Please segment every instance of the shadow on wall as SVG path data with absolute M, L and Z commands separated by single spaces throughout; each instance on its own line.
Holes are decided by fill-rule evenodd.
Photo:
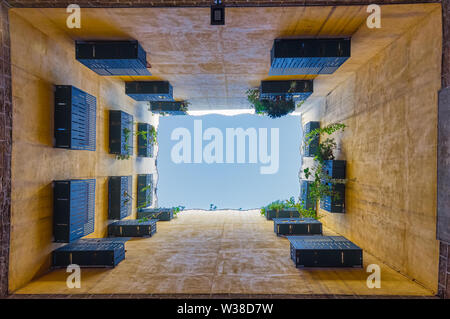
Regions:
M 104 153 L 109 153 L 109 111 L 108 109 L 104 109 L 103 113 L 103 125 L 104 133 L 106 133 L 102 136 L 104 137 L 103 143 L 101 143 L 104 151 L 106 152 Z

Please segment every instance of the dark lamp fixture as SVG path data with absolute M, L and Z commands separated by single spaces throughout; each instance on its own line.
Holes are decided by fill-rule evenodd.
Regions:
M 216 0 L 214 5 L 211 5 L 211 25 L 224 25 L 225 23 L 225 6 L 223 5 L 221 0 Z

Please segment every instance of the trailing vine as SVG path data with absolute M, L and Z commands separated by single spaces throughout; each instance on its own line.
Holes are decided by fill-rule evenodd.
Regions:
M 156 219 L 159 215 L 163 213 L 164 212 L 154 212 L 156 213 L 152 214 L 152 217 L 144 217 L 138 220 L 139 223 L 148 221 L 152 219 Z M 176 206 L 171 208 L 173 212 L 173 216 L 176 218 L 178 213 L 184 210 L 185 208 L 185 206 Z
M 154 126 L 151 126 L 150 130 L 148 132 L 144 130 L 139 130 L 133 133 L 136 137 L 141 137 L 147 142 L 148 141 L 153 145 L 157 144 L 157 131 Z M 125 127 L 124 129 L 123 127 L 123 132 L 125 141 L 124 148 L 127 154 L 118 154 L 116 155 L 116 159 L 121 160 L 125 160 L 130 159 L 131 155 L 128 150 L 132 147 L 129 145 L 130 137 L 132 132 L 129 128 Z M 146 137 L 149 136 L 149 139 Z M 132 124 L 136 124 L 138 123 L 134 123 Z
M 317 152 L 314 158 L 315 165 L 311 168 L 306 168 L 302 171 L 306 180 L 313 176 L 313 180 L 310 185 L 309 192 L 309 197 L 314 203 L 327 197 L 330 196 L 336 199 L 339 199 L 339 194 L 333 191 L 329 184 L 345 184 L 348 179 L 332 179 L 327 173 L 324 168 L 325 161 L 335 159 L 334 152 L 337 146 L 337 144 L 333 138 L 327 138 L 318 144 Z M 308 146 L 314 139 L 319 138 L 323 135 L 330 135 L 338 131 L 345 131 L 346 125 L 342 123 L 334 123 L 322 128 L 318 128 L 305 135 L 305 142 Z
M 263 114 L 267 115 L 272 118 L 276 118 L 281 117 L 295 110 L 295 103 L 292 97 L 288 96 L 280 95 L 270 99 L 260 99 L 260 88 L 253 88 L 246 91 L 247 98 L 249 102 L 253 105 L 256 114 Z M 292 93 L 295 88 L 296 82 L 292 80 L 290 90 L 289 88 L 288 93 Z

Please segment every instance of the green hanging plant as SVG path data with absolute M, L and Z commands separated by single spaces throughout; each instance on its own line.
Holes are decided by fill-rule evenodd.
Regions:
M 132 201 L 133 197 L 126 191 L 124 191 L 123 194 L 125 198 L 123 202 L 124 205 L 126 205 L 130 202 Z
M 252 104 L 255 109 L 255 113 L 258 114 L 264 114 L 265 112 L 265 107 L 259 98 L 260 94 L 260 92 L 259 88 L 253 88 L 248 90 L 247 89 L 246 93 L 248 101 Z
M 174 218 L 176 218 L 178 213 L 184 210 L 185 208 L 185 206 L 176 206 L 171 208 L 173 212 Z M 139 223 L 148 221 L 152 219 L 156 219 L 159 215 L 163 213 L 164 212 L 158 212 L 160 213 L 155 213 L 151 218 L 147 217 L 144 217 L 138 220 Z
M 138 210 L 143 208 L 147 207 L 152 204 L 152 195 L 151 193 L 147 194 L 147 195 L 143 204 L 138 206 L 137 208 Z M 141 188 L 139 191 L 140 192 L 144 192 L 152 189 L 152 184 L 150 184 L 146 186 Z
M 249 102 L 253 105 L 256 114 L 262 114 L 267 115 L 272 118 L 276 118 L 284 116 L 295 110 L 295 104 L 294 100 L 290 97 L 278 96 L 273 99 L 264 99 L 260 100 L 260 92 L 259 88 L 253 88 L 246 91 L 247 98 Z
M 123 129 L 124 139 L 125 141 L 124 148 L 127 154 L 117 154 L 116 157 L 117 160 L 125 160 L 130 159 L 131 155 L 127 153 L 129 153 L 130 146 L 129 143 L 131 130 L 126 127 L 124 128 Z
M 325 198 L 329 196 L 339 200 L 339 194 L 333 191 L 329 184 L 343 184 L 347 183 L 347 179 L 334 179 L 329 176 L 324 169 L 325 160 L 335 160 L 334 151 L 338 145 L 333 138 L 327 138 L 318 144 L 318 150 L 314 159 L 314 166 L 311 168 L 305 168 L 303 171 L 304 177 L 309 180 L 310 177 L 314 177 L 310 186 L 309 197 L 312 201 L 316 202 Z M 305 135 L 305 143 L 309 144 L 317 137 L 325 134 L 330 135 L 338 131 L 345 131 L 346 125 L 342 123 L 334 123 L 325 127 L 316 129 Z
M 346 125 L 342 123 L 333 123 L 324 127 L 315 129 L 305 135 L 305 142 L 308 146 L 318 135 L 319 137 L 324 134 L 330 135 L 338 131 L 344 131 L 346 127 Z
M 261 208 L 260 211 L 261 215 L 266 216 L 266 212 L 270 210 L 281 210 L 289 208 L 296 208 L 302 218 L 311 218 L 318 219 L 320 218 L 317 214 L 315 209 L 311 208 L 307 209 L 305 203 L 302 201 L 295 201 L 294 197 L 291 197 L 287 200 L 277 200 Z
M 276 118 L 284 116 L 294 111 L 296 106 L 293 98 L 290 94 L 296 92 L 297 81 L 291 81 L 289 90 L 286 92 L 289 94 L 283 94 L 276 96 L 272 98 L 262 99 L 260 97 L 260 88 L 253 88 L 246 91 L 247 98 L 249 102 L 253 105 L 256 114 L 262 114 L 267 115 L 272 118 Z M 304 103 L 303 100 L 300 105 Z
M 189 105 L 192 104 L 188 101 L 183 101 L 181 104 L 180 111 L 185 112 L 187 112 L 189 108 Z
M 139 130 L 133 133 L 132 132 L 129 128 L 125 127 L 123 130 L 124 138 L 125 142 L 124 147 L 125 151 L 128 153 L 131 147 L 129 144 L 131 134 L 135 135 L 137 137 L 141 137 L 145 140 L 147 141 L 147 137 L 148 133 L 150 137 L 149 142 L 153 145 L 157 144 L 157 131 L 154 126 L 151 126 L 151 128 L 149 132 L 143 130 Z M 121 160 L 127 160 L 131 158 L 131 154 L 118 154 L 117 156 L 116 154 L 116 159 Z M 133 122 L 133 124 L 137 124 L 137 122 Z
M 185 209 L 185 206 L 175 206 L 177 207 L 173 207 L 173 215 L 176 217 L 177 214 Z
M 147 143 L 147 139 L 149 141 L 151 145 L 153 145 L 157 144 L 157 131 L 154 126 L 151 126 L 149 132 L 142 130 L 137 131 L 135 134 L 138 138 L 139 136 L 142 137 Z M 146 137 L 149 136 L 149 138 Z

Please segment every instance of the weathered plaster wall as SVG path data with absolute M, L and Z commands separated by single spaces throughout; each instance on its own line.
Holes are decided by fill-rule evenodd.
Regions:
M 144 104 L 139 104 L 124 94 L 124 83 L 118 79 L 100 77 L 76 61 L 73 40 L 58 31 L 46 31 L 45 26 L 40 25 L 38 29 L 10 10 L 12 63 L 12 80 L 14 112 L 12 171 L 11 250 L 9 272 L 9 288 L 11 292 L 22 286 L 34 277 L 48 270 L 50 263 L 50 253 L 56 246 L 52 241 L 52 181 L 57 179 L 96 178 L 96 203 L 95 232 L 88 237 L 105 237 L 107 228 L 107 212 L 108 206 L 107 177 L 113 175 L 133 175 L 133 191 L 137 188 L 137 173 L 152 173 L 154 169 L 154 159 L 133 158 L 121 161 L 108 153 L 108 111 L 112 109 L 123 110 L 134 115 L 134 121 L 156 122 Z M 73 85 L 97 97 L 97 148 L 95 152 L 59 149 L 53 148 L 53 84 L 62 84 Z M 137 205 L 133 199 L 133 216 Z M 134 139 L 136 151 L 136 136 Z
M 392 267 L 437 292 L 439 247 L 436 238 L 436 174 L 437 126 L 437 93 L 441 85 L 441 11 L 435 9 L 432 13 L 361 67 L 352 76 L 330 93 L 318 109 L 311 108 L 303 117 L 303 122 L 320 119 L 322 126 L 335 122 L 344 122 L 348 127 L 345 132 L 337 136 L 339 150 L 336 159 L 347 159 L 347 176 L 350 180 L 346 189 L 346 214 L 332 214 L 320 211 L 325 216 L 322 220 L 325 225 L 345 236 Z

